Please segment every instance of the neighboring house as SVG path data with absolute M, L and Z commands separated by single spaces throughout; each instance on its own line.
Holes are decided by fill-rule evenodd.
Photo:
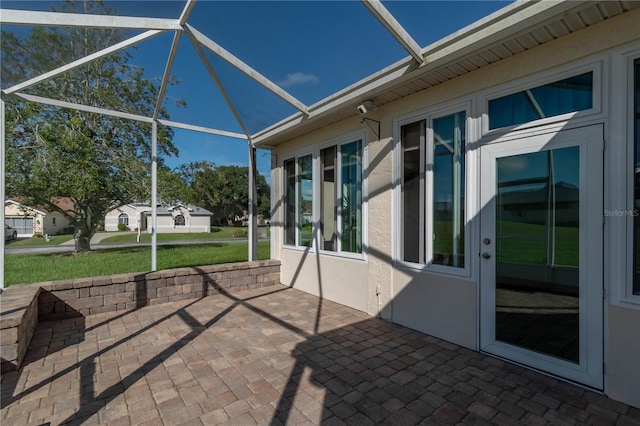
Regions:
M 33 207 L 21 203 L 22 198 L 10 198 L 5 200 L 5 224 L 11 226 L 17 230 L 18 236 L 22 238 L 37 235 L 53 235 L 62 234 L 69 231 L 69 220 L 61 213 L 57 211 L 50 211 L 45 207 L 41 206 Z M 64 210 L 69 210 L 73 208 L 72 200 L 64 197 L 58 197 L 54 199 L 54 203 Z
M 159 205 L 157 208 L 157 233 L 189 233 L 210 232 L 210 225 L 212 213 L 205 209 L 189 204 L 179 204 L 171 206 L 165 206 Z M 105 231 L 118 231 L 118 224 L 124 224 L 127 228 L 127 230 L 134 231 L 139 228 L 144 231 L 151 232 L 152 210 L 151 206 L 146 203 L 134 203 L 121 206 L 108 212 L 105 217 Z
M 119 231 L 119 224 L 123 224 L 126 228 L 126 230 L 134 231 L 138 229 L 144 230 L 147 228 L 145 212 L 150 211 L 152 207 L 148 204 L 144 203 L 133 203 L 118 207 L 108 212 L 105 216 L 105 224 L 104 222 L 105 231 Z
M 297 113 L 253 137 L 256 146 L 270 148 L 278 162 L 272 166 L 272 257 L 281 260 L 282 283 L 478 351 L 482 351 L 603 392 L 609 396 L 640 408 L 640 226 L 633 225 L 640 199 L 640 179 L 634 179 L 640 151 L 640 2 L 604 1 L 563 1 L 555 2 L 517 2 L 423 50 L 424 64 L 409 57 L 308 108 L 311 114 Z M 307 222 L 311 216 L 314 229 L 310 248 Z
M 159 206 L 157 209 L 157 233 L 191 233 L 210 232 L 210 226 L 212 213 L 205 209 L 189 204 L 179 204 L 172 206 Z M 151 233 L 151 217 L 152 213 L 150 210 L 145 212 L 147 224 L 147 231 Z

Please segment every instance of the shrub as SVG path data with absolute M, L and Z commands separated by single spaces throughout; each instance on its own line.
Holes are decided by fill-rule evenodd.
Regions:
M 217 227 L 211 227 L 210 232 L 213 233 L 221 232 L 221 228 Z
M 119 223 L 118 226 L 118 231 L 125 231 L 127 230 L 127 226 L 123 223 Z
M 248 237 L 248 230 L 246 229 L 237 229 L 233 230 L 232 234 L 234 238 L 244 238 Z

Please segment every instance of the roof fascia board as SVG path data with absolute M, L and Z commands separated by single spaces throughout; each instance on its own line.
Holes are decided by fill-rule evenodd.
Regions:
M 308 115 L 308 110 L 307 106 L 288 93 L 270 80 L 229 52 L 193 27 L 185 23 L 185 29 L 203 46 L 264 87 L 271 92 L 296 108 L 303 113 Z
M 590 0 L 556 2 L 552 1 L 533 2 L 524 0 L 514 3 L 463 29 L 423 49 L 426 65 L 418 67 L 412 57 L 405 58 L 386 68 L 314 104 L 309 107 L 310 117 L 305 117 L 300 114 L 295 114 L 253 135 L 255 145 L 271 144 L 269 139 L 291 128 L 310 120 L 316 119 L 350 103 L 372 96 L 391 87 L 398 85 L 469 54 L 469 53 L 490 45 L 513 34 L 520 33 L 535 23 L 544 21 L 567 11 L 587 4 Z
M 37 209 L 18 202 L 10 199 L 6 200 L 5 199 L 5 204 L 10 203 L 15 205 L 22 209 L 32 211 L 41 215 L 46 216 L 48 212 L 41 211 Z
M 290 128 L 307 121 L 318 119 L 334 110 L 351 102 L 357 102 L 364 98 L 368 97 L 372 92 L 383 90 L 387 87 L 394 86 L 404 81 L 409 80 L 415 77 L 420 69 L 412 57 L 408 57 L 401 61 L 376 73 L 368 78 L 348 87 L 337 93 L 313 105 L 309 108 L 310 114 L 310 118 L 298 113 L 293 115 L 257 133 L 252 136 L 256 146 L 261 145 L 268 139 Z
M 588 5 L 589 0 L 583 1 L 571 0 L 559 2 L 553 1 L 527 2 L 527 8 L 512 9 L 508 15 L 504 16 L 499 20 L 492 20 L 491 24 L 476 27 L 454 39 L 445 39 L 440 43 L 436 43 L 424 49 L 425 59 L 430 63 L 444 59 L 451 61 L 467 55 L 483 47 L 489 46 L 500 40 L 520 34 L 533 25 L 563 14 L 569 10 Z
M 422 50 L 418 44 L 405 29 L 385 7 L 379 0 L 360 0 L 363 4 L 385 28 L 419 64 L 424 63 L 424 56 L 423 58 Z
M 7 95 L 20 91 L 35 84 L 45 81 L 58 75 L 105 56 L 111 54 L 160 34 L 163 31 L 159 30 L 150 30 L 143 33 L 89 55 L 45 73 L 23 82 L 8 88 L 3 91 Z
M 71 13 L 51 12 L 31 11 L 7 9 L 0 9 L 0 24 L 7 25 L 50 26 L 85 27 L 121 29 L 164 30 L 181 30 L 179 23 L 174 19 L 104 15 L 82 14 Z

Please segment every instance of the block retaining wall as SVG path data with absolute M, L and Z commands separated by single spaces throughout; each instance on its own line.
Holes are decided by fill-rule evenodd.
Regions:
M 246 262 L 173 269 L 147 273 L 135 273 L 57 281 L 12 286 L 5 290 L 0 297 L 1 312 L 0 321 L 0 332 L 2 359 L 2 372 L 16 370 L 21 364 L 38 322 L 116 311 L 136 309 L 144 306 L 189 299 L 199 298 L 228 290 L 233 291 L 252 289 L 274 285 L 280 283 L 280 261 L 274 260 Z

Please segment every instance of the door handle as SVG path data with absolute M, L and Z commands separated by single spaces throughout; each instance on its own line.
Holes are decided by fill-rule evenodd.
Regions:
M 485 259 L 489 259 L 491 258 L 491 254 L 487 252 L 484 252 L 482 255 L 483 258 Z

